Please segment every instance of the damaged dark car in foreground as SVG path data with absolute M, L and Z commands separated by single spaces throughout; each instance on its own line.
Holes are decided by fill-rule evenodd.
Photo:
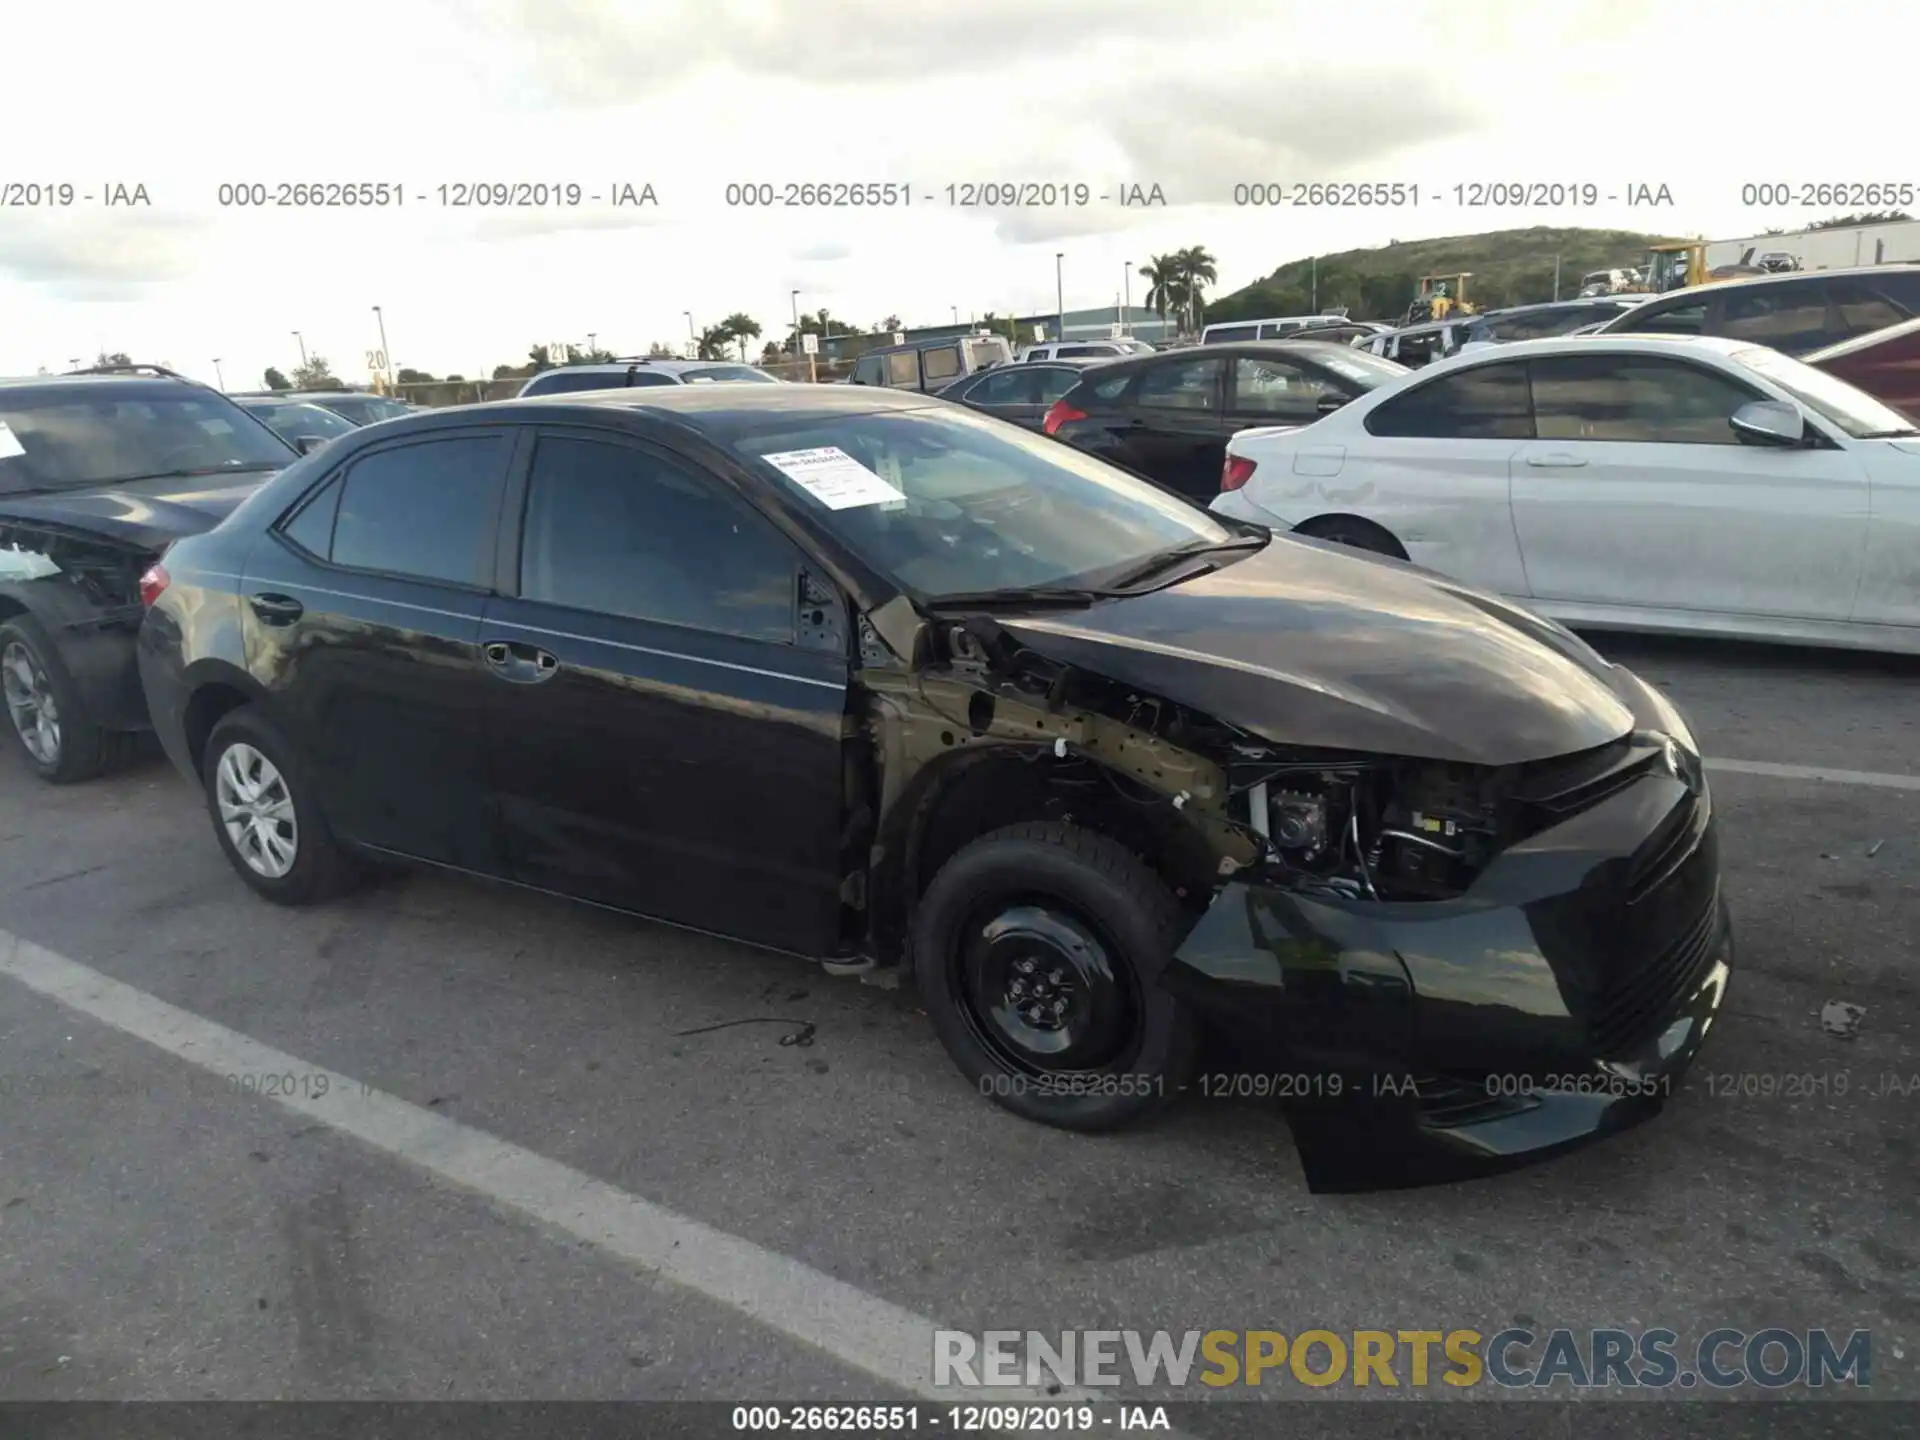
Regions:
M 139 663 L 159 735 L 176 764 L 204 789 L 218 841 L 241 877 L 269 899 L 298 904 L 341 890 L 369 860 L 421 861 L 563 894 L 821 960 L 837 972 L 906 964 L 945 1047 L 982 1093 L 1023 1116 L 1071 1129 L 1110 1129 L 1196 1089 L 1203 1042 L 1285 1108 L 1310 1185 L 1320 1191 L 1407 1185 L 1488 1173 L 1602 1137 L 1660 1110 L 1719 1012 L 1732 955 L 1710 799 L 1693 736 L 1666 698 L 1553 623 L 1404 563 L 1226 521 L 1071 447 L 921 396 L 783 385 L 634 391 L 486 404 L 401 420 L 303 459 L 149 574 Z

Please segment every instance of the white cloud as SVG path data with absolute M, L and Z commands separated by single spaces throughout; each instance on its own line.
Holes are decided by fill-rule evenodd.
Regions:
M 370 307 L 384 305 L 396 361 L 442 374 L 517 360 L 533 342 L 575 336 L 633 351 L 741 309 L 775 334 L 795 302 L 864 323 L 895 313 L 910 323 L 1054 307 L 1057 251 L 1068 306 L 1106 306 L 1148 254 L 1204 243 L 1230 290 L 1303 255 L 1436 234 L 1576 222 L 1730 236 L 1823 217 L 1743 208 L 1742 181 L 1912 181 L 1894 30 L 1915 28 L 1854 0 L 1775 6 L 1759 24 L 1750 3 L 1658 7 L 1645 0 L 1351 0 L 1338 6 L 1221 0 L 983 0 L 951 6 L 856 0 L 809 6 L 764 0 L 411 0 L 404 5 L 338 0 L 323 15 L 230 0 L 28 9 L 9 19 L 0 127 L 10 138 L 5 179 L 145 183 L 153 211 L 0 212 L 0 372 L 60 365 L 101 345 L 206 373 L 217 354 L 231 384 L 298 361 L 294 330 L 351 376 L 378 342 Z M 1670 185 L 1671 209 L 1464 210 L 1450 187 L 1475 180 Z M 1418 180 L 1422 203 L 1398 209 L 1235 209 L 1235 182 Z M 402 206 L 330 211 L 222 206 L 223 183 L 399 182 Z M 610 194 L 615 184 L 654 185 L 657 209 L 589 202 L 479 209 L 444 206 L 438 188 L 491 180 Z M 727 185 L 858 182 L 909 186 L 912 203 L 891 207 L 729 206 Z M 1110 201 L 966 209 L 949 203 L 947 186 L 1026 184 L 1103 194 L 1159 185 L 1168 206 L 1125 210 Z

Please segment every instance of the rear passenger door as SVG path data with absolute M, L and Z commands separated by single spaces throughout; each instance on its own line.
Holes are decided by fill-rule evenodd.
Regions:
M 1234 428 L 1224 412 L 1228 360 L 1216 355 L 1178 359 L 1151 365 L 1141 373 L 1117 428 L 1123 456 L 1134 468 L 1163 485 L 1204 504 L 1218 495 L 1226 442 Z
M 542 427 L 506 505 L 513 519 L 480 639 L 491 681 L 488 706 L 497 790 L 512 875 L 525 883 L 798 952 L 817 955 L 832 947 L 838 923 L 843 780 L 842 731 L 849 677 L 846 606 L 823 576 L 809 576 L 800 551 L 784 534 L 700 469 L 669 451 L 589 428 Z M 810 587 L 805 635 L 798 626 L 802 586 Z
M 489 791 L 484 706 L 491 687 L 478 645 L 480 622 L 493 572 L 501 500 L 519 427 L 499 426 L 451 431 L 381 445 L 355 454 L 277 523 L 247 559 L 241 614 L 249 666 L 274 695 L 273 714 L 314 769 L 329 823 L 344 838 L 412 857 L 492 874 L 500 864 Z

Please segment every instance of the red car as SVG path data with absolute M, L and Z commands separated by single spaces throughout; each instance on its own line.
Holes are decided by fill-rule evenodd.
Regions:
M 1915 318 L 1844 341 L 1803 356 L 1804 362 L 1826 371 L 1860 388 L 1920 423 L 1920 318 Z

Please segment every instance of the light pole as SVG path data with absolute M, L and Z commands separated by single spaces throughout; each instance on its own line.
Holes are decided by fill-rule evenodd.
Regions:
M 1131 301 L 1130 296 L 1131 260 L 1123 261 L 1123 317 L 1122 324 L 1123 334 L 1131 335 Z
M 958 316 L 957 305 L 951 307 L 954 325 L 959 325 Z
M 214 357 L 212 361 L 216 369 L 216 376 L 218 388 L 224 393 L 224 381 L 220 357 Z
M 1063 266 L 1064 252 L 1056 252 L 1056 260 L 1057 340 L 1065 341 L 1063 283 Z
M 687 320 L 690 340 L 690 347 L 689 358 L 697 358 L 698 343 L 692 316 L 690 310 L 682 312 Z
M 589 356 L 597 354 L 597 332 L 587 332 Z
M 375 304 L 372 308 L 377 320 L 380 339 L 381 356 L 384 364 L 387 393 L 391 395 L 395 391 L 393 358 L 389 349 L 384 327 L 384 318 L 381 306 Z
M 301 357 L 301 362 L 303 370 L 308 364 L 308 359 L 303 337 L 300 331 L 296 330 L 291 332 L 299 345 Z

